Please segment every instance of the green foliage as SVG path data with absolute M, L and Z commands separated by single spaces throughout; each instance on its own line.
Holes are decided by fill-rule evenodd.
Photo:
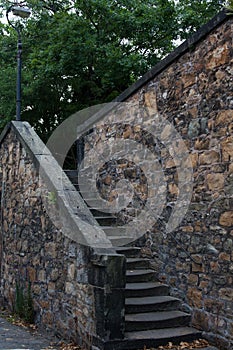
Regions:
M 14 307 L 14 311 L 17 316 L 29 323 L 33 323 L 34 321 L 34 316 L 33 303 L 31 291 L 31 284 L 29 281 L 27 284 L 26 292 L 24 286 L 17 282 L 16 285 L 15 303 Z
M 233 0 L 228 0 L 227 3 L 226 7 L 228 11 L 228 14 L 232 14 L 233 12 Z
M 22 33 L 23 45 L 22 89 L 22 119 L 30 122 L 36 129 L 45 141 L 57 125 L 74 112 L 95 104 L 109 102 L 124 90 L 166 55 L 174 49 L 176 40 L 185 38 L 190 32 L 194 31 L 221 9 L 222 1 L 195 0 L 191 2 L 187 0 L 181 0 L 177 2 L 173 0 L 71 0 L 28 0 L 28 5 L 32 10 L 33 14 L 26 22 Z M 0 130 L 7 121 L 14 118 L 15 112 L 16 48 L 17 37 L 15 31 L 7 25 L 2 24 L 0 28 L 1 33 L 0 40 L 1 49 L 0 54 Z M 2 7 L 8 8 L 9 1 L 2 1 Z
M 190 32 L 193 32 L 210 19 L 224 7 L 225 0 L 179 0 L 177 6 L 177 17 L 180 24 L 180 35 L 181 39 L 186 39 Z

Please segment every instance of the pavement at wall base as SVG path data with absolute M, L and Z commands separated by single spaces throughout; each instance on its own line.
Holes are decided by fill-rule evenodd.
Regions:
M 0 313 L 0 349 L 3 350 L 85 350 L 80 347 L 74 344 L 64 342 L 64 341 L 44 334 L 40 334 L 35 325 L 30 325 L 24 322 L 8 312 L 7 310 L 2 309 Z M 200 339 L 190 343 L 182 342 L 178 345 L 170 343 L 165 346 L 161 346 L 157 348 L 151 348 L 137 349 L 140 350 L 189 350 L 193 349 L 212 350 L 216 350 L 216 348 L 211 346 L 205 339 Z

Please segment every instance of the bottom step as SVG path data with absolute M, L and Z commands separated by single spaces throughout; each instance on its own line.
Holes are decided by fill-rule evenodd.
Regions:
M 143 349 L 144 347 L 151 348 L 166 345 L 170 342 L 175 343 L 173 344 L 178 344 L 182 341 L 192 341 L 201 338 L 202 332 L 198 330 L 191 327 L 175 327 L 177 328 L 159 329 L 146 331 L 130 332 L 125 332 L 125 339 L 116 341 L 109 341 L 106 345 L 105 350 L 134 350 Z

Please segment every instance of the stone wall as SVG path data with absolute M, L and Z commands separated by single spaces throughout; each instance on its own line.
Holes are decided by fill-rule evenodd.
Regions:
M 114 145 L 118 139 L 128 139 L 135 140 L 149 148 L 159 146 L 158 157 L 160 156 L 166 183 L 166 194 L 167 204 L 152 230 L 146 219 L 144 221 L 144 230 L 147 246 L 154 257 L 151 262 L 158 272 L 158 278 L 172 287 L 173 294 L 184 299 L 184 308 L 193 311 L 193 325 L 204 330 L 210 338 L 216 338 L 222 349 L 232 349 L 233 341 L 233 211 L 233 96 L 232 92 L 233 72 L 233 19 L 221 13 L 167 58 L 149 72 L 138 82 L 119 97 L 117 101 L 125 101 L 131 105 L 151 108 L 171 124 L 182 138 L 189 152 L 193 170 L 193 192 L 188 211 L 179 226 L 171 234 L 166 231 L 165 225 L 180 192 L 177 168 L 167 148 L 162 145 L 165 135 L 161 135 L 160 142 L 142 133 L 144 120 L 136 124 L 133 116 L 123 107 L 122 120 L 110 117 L 110 124 L 104 126 L 104 122 L 97 123 L 93 133 L 89 135 L 86 151 L 89 152 L 90 144 L 103 153 L 109 148 L 113 149 Z M 99 186 L 105 199 L 111 201 L 117 197 L 115 188 L 117 169 L 111 162 L 102 166 L 99 178 Z M 137 167 L 124 161 L 118 164 L 118 168 L 131 167 L 128 178 L 134 180 L 141 188 L 139 192 L 143 198 L 144 175 L 137 172 Z M 173 150 L 178 151 L 181 145 L 174 145 Z M 155 190 L 158 195 L 158 190 L 155 183 Z M 116 159 L 121 159 L 118 153 Z M 154 171 L 152 166 L 151 171 L 152 176 Z M 122 173 L 118 174 L 122 179 Z M 117 123 L 121 123 L 121 128 Z
M 123 319 L 124 301 L 122 291 L 124 284 L 124 257 L 117 255 L 112 249 L 102 248 L 101 252 L 96 248 L 82 245 L 75 240 L 75 232 L 73 232 L 73 239 L 65 232 L 54 225 L 46 210 L 43 199 L 45 194 L 53 207 L 58 197 L 51 196 L 51 189 L 39 175 L 38 166 L 39 153 L 42 153 L 42 144 L 28 124 L 13 122 L 3 133 L 0 141 L 0 159 L 1 229 L 1 280 L 0 293 L 4 305 L 13 310 L 15 306 L 17 286 L 23 287 L 26 293 L 30 282 L 32 295 L 35 320 L 36 324 L 66 339 L 75 341 L 79 344 L 83 344 L 86 348 L 90 348 L 93 343 L 98 349 L 102 349 L 108 340 L 122 337 L 124 324 Z M 117 304 L 115 308 L 116 318 L 109 312 L 118 294 Z M 28 149 L 36 148 L 35 144 L 40 144 L 39 151 L 33 153 Z M 50 180 L 56 182 L 56 166 L 53 175 Z M 66 187 L 71 186 L 66 179 L 65 183 Z M 76 231 L 78 237 L 78 227 Z

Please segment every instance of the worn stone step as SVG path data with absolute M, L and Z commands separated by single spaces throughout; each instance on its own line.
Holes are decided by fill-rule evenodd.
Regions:
M 127 258 L 126 263 L 127 269 L 146 269 L 150 267 L 150 263 L 149 259 L 137 258 Z
M 132 270 L 127 270 L 126 273 L 126 281 L 127 283 L 140 282 L 146 282 L 151 281 L 156 279 L 156 274 L 154 270 L 150 269 L 136 269 Z
M 126 332 L 124 340 L 116 340 L 107 342 L 104 349 L 107 350 L 141 350 L 145 348 L 154 348 L 160 346 L 164 346 L 171 342 L 174 344 L 178 344 L 182 341 L 190 342 L 197 339 L 201 338 L 202 332 L 191 327 L 175 327 L 173 328 L 161 329 L 145 331 L 130 332 Z M 207 350 L 212 350 L 211 348 Z
M 93 216 L 98 217 L 114 218 L 116 218 L 116 216 L 112 213 L 105 212 L 103 211 L 99 211 L 96 209 L 90 208 L 91 213 L 92 211 Z
M 126 314 L 133 313 L 141 313 L 157 311 L 179 310 L 180 304 L 181 303 L 179 299 L 169 296 L 151 296 L 147 297 L 131 298 L 126 298 L 125 301 L 125 310 Z
M 155 296 L 161 296 L 161 295 L 165 296 L 169 294 L 169 286 L 161 283 L 159 282 L 140 282 L 138 283 L 127 283 L 125 289 L 126 297 L 136 297 Z
M 101 228 L 105 231 L 106 235 L 110 238 L 112 236 L 117 236 L 121 237 L 123 236 L 128 237 L 126 236 L 126 232 L 124 228 L 125 227 L 117 226 L 101 226 Z
M 134 240 L 134 237 L 122 236 L 109 236 L 109 238 L 113 246 L 114 247 L 119 246 L 117 247 L 123 246 L 128 244 Z
M 88 206 L 101 212 L 101 211 L 105 212 L 110 212 L 111 208 L 110 204 L 109 207 L 109 211 L 108 211 L 108 207 L 106 210 L 105 203 L 103 203 L 101 199 L 95 198 L 97 197 L 92 198 L 93 196 L 92 194 L 82 193 L 84 192 L 80 193 Z
M 118 222 L 118 219 L 117 218 L 112 216 L 113 217 L 109 216 L 97 216 L 93 215 L 96 220 L 99 224 L 101 226 L 110 226 L 112 227 L 117 226 Z
M 135 257 L 139 257 L 141 252 L 141 248 L 137 247 L 119 247 L 115 246 L 115 249 L 117 253 L 122 254 L 126 256 L 126 258 Z
M 129 340 L 134 340 L 134 346 L 132 347 L 128 346 L 128 349 L 137 349 L 141 347 L 143 350 L 144 344 L 148 347 L 153 347 L 158 346 L 165 345 L 170 342 L 177 344 L 182 341 L 192 341 L 201 337 L 201 332 L 191 327 L 173 327 L 175 328 L 170 328 L 151 330 L 146 331 L 128 332 L 125 333 L 125 338 Z
M 134 314 L 129 314 L 125 316 L 125 321 L 126 331 L 138 331 L 143 330 L 141 331 L 152 329 L 167 328 L 181 326 L 188 326 L 192 317 L 188 314 L 180 311 L 162 311 L 160 312 L 153 312 Z

